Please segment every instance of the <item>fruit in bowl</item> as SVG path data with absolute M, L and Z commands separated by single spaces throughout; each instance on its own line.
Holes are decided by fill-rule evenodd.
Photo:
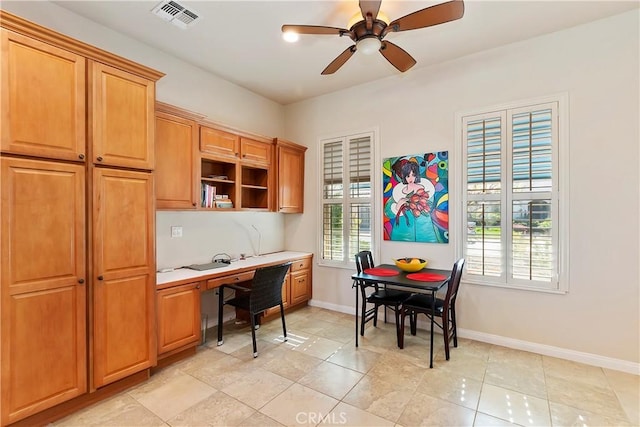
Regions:
M 427 260 L 419 258 L 397 258 L 399 259 L 394 259 L 395 265 L 402 270 L 406 272 L 415 272 L 420 270 L 424 268 L 427 264 Z

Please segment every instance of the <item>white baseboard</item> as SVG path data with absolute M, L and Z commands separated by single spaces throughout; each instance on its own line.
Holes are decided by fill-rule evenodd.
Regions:
M 458 329 L 458 333 L 459 337 L 515 349 L 577 362 L 599 367 L 640 375 L 640 363 L 636 363 L 578 351 L 546 345 L 495 335 L 475 331 L 466 329 Z M 354 314 L 354 307 L 332 304 L 320 301 L 310 300 L 309 305 L 343 313 Z

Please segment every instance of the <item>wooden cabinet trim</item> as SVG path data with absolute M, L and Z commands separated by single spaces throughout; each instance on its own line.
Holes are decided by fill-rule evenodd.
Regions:
M 120 69 L 154 81 L 158 80 L 166 74 L 134 62 L 122 57 L 74 39 L 52 30 L 29 21 L 3 10 L 0 10 L 0 26 L 13 31 L 43 42 L 54 45 L 69 51 L 73 52 L 90 59 L 109 64 Z

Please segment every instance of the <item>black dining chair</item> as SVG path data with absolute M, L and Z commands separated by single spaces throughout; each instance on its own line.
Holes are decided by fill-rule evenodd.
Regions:
M 373 291 L 367 296 L 367 288 L 372 286 L 367 286 L 359 285 L 363 303 L 361 311 L 360 335 L 364 337 L 365 324 L 369 321 L 373 320 L 374 327 L 376 327 L 379 308 L 382 305 L 385 309 L 384 320 L 386 324 L 386 308 L 390 308 L 395 314 L 395 324 L 397 329 L 399 324 L 400 306 L 405 300 L 411 296 L 411 292 L 387 289 L 382 285 L 377 283 L 373 286 Z M 362 251 L 355 255 L 355 260 L 357 272 L 361 273 L 370 268 L 375 267 L 371 251 Z M 367 308 L 367 304 L 373 304 L 373 307 Z M 397 334 L 399 341 L 399 331 Z
M 287 341 L 287 337 L 283 303 L 282 300 L 282 287 L 287 273 L 290 267 L 291 262 L 278 265 L 265 267 L 256 269 L 254 276 L 249 287 L 232 284 L 224 285 L 219 288 L 218 320 L 218 346 L 223 345 L 223 309 L 224 305 L 230 305 L 248 311 L 250 316 L 253 347 L 253 357 L 258 357 L 256 338 L 256 326 L 258 322 L 258 316 L 265 310 L 279 305 L 282 322 L 284 341 Z M 236 291 L 233 298 L 226 300 L 224 298 L 224 291 L 227 287 Z
M 451 275 L 446 284 L 447 289 L 444 298 L 439 298 L 435 295 L 435 308 L 434 310 L 433 296 L 424 294 L 414 294 L 403 302 L 400 315 L 401 319 L 399 334 L 399 347 L 402 349 L 404 345 L 404 338 L 405 316 L 410 315 L 410 327 L 412 336 L 417 334 L 417 314 L 425 314 L 431 322 L 438 326 L 443 331 L 446 361 L 450 359 L 449 342 L 453 340 L 454 347 L 457 347 L 457 329 L 455 304 L 458 292 L 465 260 L 462 258 L 455 262 Z

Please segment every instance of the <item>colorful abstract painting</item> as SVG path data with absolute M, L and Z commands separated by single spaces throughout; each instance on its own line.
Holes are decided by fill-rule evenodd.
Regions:
M 389 158 L 383 161 L 383 228 L 384 240 L 435 243 L 449 243 L 449 236 L 448 203 L 449 199 L 448 184 L 448 151 L 429 153 Z

